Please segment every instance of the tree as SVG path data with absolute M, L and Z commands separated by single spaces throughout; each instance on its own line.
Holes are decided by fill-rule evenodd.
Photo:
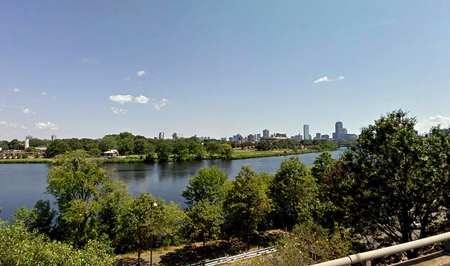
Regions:
M 221 155 L 223 159 L 230 160 L 232 159 L 233 149 L 229 144 L 223 143 L 224 144 L 220 144 L 220 155 Z
M 174 159 L 177 161 L 186 161 L 190 159 L 189 148 L 189 147 L 188 143 L 184 140 L 178 140 L 175 144 L 173 151 Z
M 270 143 L 266 140 L 262 140 L 260 141 L 256 144 L 255 148 L 260 151 L 265 151 L 270 150 Z
M 211 202 L 208 200 L 198 202 L 193 206 L 186 211 L 185 219 L 183 224 L 184 234 L 190 241 L 194 241 L 200 238 L 203 243 L 203 251 L 205 252 L 205 247 L 208 240 L 212 239 L 216 239 L 220 234 L 221 230 L 220 229 L 224 219 L 223 212 L 221 204 Z M 205 260 L 205 253 L 204 254 L 204 258 Z
M 45 152 L 45 157 L 50 158 L 52 158 L 56 156 L 64 153 L 71 150 L 69 145 L 63 140 L 55 139 L 57 140 L 53 140 L 48 146 Z
M 206 150 L 210 155 L 211 156 L 215 155 L 213 154 L 218 154 L 220 151 L 220 143 L 216 141 L 208 141 L 206 144 Z
M 173 147 L 163 140 L 160 140 L 158 143 L 156 150 L 157 156 L 158 156 L 158 160 L 162 162 L 169 161 L 170 156 L 173 150 Z
M 270 194 L 275 206 L 277 212 L 283 225 L 291 228 L 299 222 L 311 219 L 314 212 L 314 208 L 317 204 L 317 188 L 314 179 L 311 175 L 310 170 L 300 161 L 298 157 L 291 157 L 291 158 L 283 160 L 275 175 L 271 189 Z
M 203 168 L 199 169 L 197 175 L 189 179 L 189 185 L 186 189 L 181 192 L 182 196 L 186 199 L 186 203 L 189 207 L 194 205 L 201 201 L 208 201 L 212 203 L 217 203 L 223 201 L 224 193 L 223 186 L 228 178 L 227 174 L 221 170 L 216 166 L 211 167 L 213 168 Z
M 99 143 L 99 149 L 103 152 L 114 149 L 118 150 L 118 144 L 116 138 L 112 136 L 106 136 L 102 138 Z
M 76 246 L 84 246 L 89 240 L 98 237 L 96 218 L 96 213 L 100 210 L 99 199 L 100 189 L 108 183 L 112 181 L 107 172 L 100 166 L 100 161 L 89 159 L 85 151 L 79 150 L 56 156 L 51 168 L 49 169 L 47 179 L 48 185 L 46 188 L 47 193 L 53 195 L 56 200 L 59 213 L 57 229 L 62 239 L 67 240 Z
M 119 138 L 118 143 L 118 150 L 120 154 L 125 155 L 129 155 L 133 153 L 134 147 L 134 138 L 131 134 L 131 136 L 127 136 L 132 133 L 129 133 L 123 137 Z M 122 132 L 121 135 L 123 134 Z
M 141 138 L 134 140 L 134 154 L 142 155 L 146 155 L 150 153 L 150 145 L 146 139 Z
M 155 237 L 159 235 L 164 235 L 171 234 L 174 227 L 176 227 L 179 222 L 183 220 L 183 212 L 179 209 L 179 205 L 175 205 L 172 201 L 169 205 L 164 205 L 164 200 L 154 198 L 150 193 L 143 193 L 135 198 L 127 212 L 125 212 L 121 219 L 121 224 L 117 231 L 122 239 L 122 244 L 126 245 L 138 251 L 138 265 L 140 265 L 140 261 L 142 250 L 148 248 L 153 249 Z
M 194 159 L 199 160 L 203 159 L 204 155 L 205 157 L 205 152 L 203 147 L 199 139 L 197 138 L 192 138 L 188 140 L 189 142 L 189 153 L 193 155 Z
M 421 226 L 418 238 L 426 237 L 436 232 L 443 220 L 449 202 L 445 200 L 449 195 L 450 149 L 450 137 L 439 130 L 434 129 L 427 135 L 418 135 L 414 129 L 416 119 L 408 116 L 406 112 L 399 110 L 387 114 L 374 122 L 374 124 L 363 128 L 356 146 L 352 148 L 341 157 L 343 172 L 342 180 L 332 188 L 334 192 L 348 193 L 338 202 L 342 209 L 350 210 L 347 215 L 349 226 L 363 236 L 369 236 L 376 241 L 368 243 L 375 249 L 377 244 L 386 245 L 404 243 L 415 239 L 411 226 L 415 222 L 420 222 Z M 407 251 L 408 258 L 416 257 L 417 251 Z
M 225 221 L 226 225 L 230 230 L 232 234 L 241 238 L 246 239 L 247 243 L 247 249 L 250 249 L 250 242 L 251 236 L 257 233 L 258 226 L 263 222 L 266 216 L 272 209 L 272 203 L 266 193 L 264 181 L 261 176 L 257 174 L 248 166 L 243 166 L 240 171 L 227 194 L 224 203 Z

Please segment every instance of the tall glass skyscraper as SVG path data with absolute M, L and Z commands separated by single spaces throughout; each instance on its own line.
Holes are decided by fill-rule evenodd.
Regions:
M 309 125 L 303 125 L 303 130 L 304 140 L 310 140 Z

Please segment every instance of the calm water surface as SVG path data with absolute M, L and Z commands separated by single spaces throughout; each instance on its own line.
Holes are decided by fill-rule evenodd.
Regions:
M 274 174 L 279 167 L 282 160 L 293 156 L 279 157 L 271 157 L 229 161 L 215 160 L 150 164 L 116 164 L 106 165 L 105 168 L 114 170 L 112 177 L 126 183 L 131 194 L 137 195 L 143 192 L 149 192 L 154 195 L 165 199 L 167 203 L 173 201 L 181 204 L 184 209 L 184 200 L 181 196 L 181 191 L 187 187 L 189 178 L 194 177 L 200 168 L 216 166 L 228 174 L 229 179 L 233 180 L 238 173 L 242 166 L 250 166 L 255 172 L 265 172 Z M 4 208 L 0 214 L 0 219 L 7 219 L 12 216 L 14 210 L 23 206 L 27 208 L 32 208 L 38 199 L 52 199 L 51 195 L 45 194 L 47 171 L 51 166 L 47 164 L 0 164 L 0 208 Z M 302 162 L 309 166 L 312 165 L 315 159 L 321 153 L 309 153 L 311 154 L 294 155 L 294 157 L 299 157 Z M 333 158 L 338 158 L 342 150 L 331 152 Z

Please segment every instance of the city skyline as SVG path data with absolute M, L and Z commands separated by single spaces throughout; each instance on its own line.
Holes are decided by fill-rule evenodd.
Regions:
M 125 132 L 156 138 L 161 131 L 168 136 L 175 132 L 181 137 L 208 136 L 218 139 L 242 132 L 254 134 L 266 128 L 291 135 L 303 133 L 303 124 L 309 125 L 312 138 L 317 133 L 332 135 L 336 120 L 345 121 L 347 131 L 356 134 L 384 114 L 399 109 L 408 111 L 418 122 L 416 129 L 422 134 L 435 125 L 450 126 L 450 111 L 447 107 L 450 65 L 450 34 L 448 30 L 450 2 L 393 1 L 355 2 L 348 6 L 338 2 L 318 2 L 288 1 L 280 3 L 253 0 L 229 2 L 201 1 L 177 2 L 165 1 L 137 2 L 91 1 L 82 0 L 75 2 L 5 2 L 0 14 L 0 28 L 4 37 L 0 39 L 0 57 L 3 67 L 0 73 L 0 140 L 22 139 L 28 134 L 44 140 L 55 134 L 60 138 L 100 138 L 107 135 Z

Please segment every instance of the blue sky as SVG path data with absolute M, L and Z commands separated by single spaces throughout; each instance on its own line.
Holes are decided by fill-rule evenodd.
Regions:
M 361 127 L 366 126 L 385 113 L 399 109 L 407 110 L 418 119 L 418 130 L 424 132 L 437 123 L 450 126 L 450 15 L 450 1 L 247 1 L 74 1 L 3 1 L 0 16 L 0 139 L 24 139 L 27 134 L 44 139 L 55 133 L 59 138 L 100 138 L 107 134 L 125 132 L 154 138 L 161 131 L 170 137 L 173 132 L 185 137 L 194 135 L 218 138 L 238 134 L 262 133 L 262 129 L 294 135 L 302 132 L 303 124 L 310 124 L 310 133 L 332 134 L 335 121 L 341 120 L 350 133 L 359 133 Z

